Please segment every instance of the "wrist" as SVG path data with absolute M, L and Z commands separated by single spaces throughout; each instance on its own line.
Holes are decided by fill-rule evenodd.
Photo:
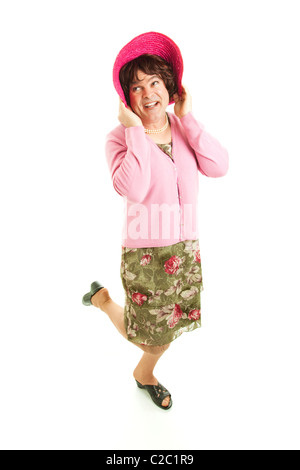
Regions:
M 131 124 L 130 124 L 126 127 L 138 127 L 142 126 L 142 123 L 133 123 Z
M 192 111 L 191 109 L 189 110 L 184 113 L 180 113 L 178 117 L 180 118 L 178 119 L 181 119 Z

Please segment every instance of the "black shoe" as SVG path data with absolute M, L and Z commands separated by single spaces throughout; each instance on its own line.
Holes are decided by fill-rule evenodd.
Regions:
M 171 408 L 172 404 L 171 394 L 169 392 L 165 387 L 158 382 L 158 385 L 143 385 L 140 383 L 135 379 L 138 387 L 141 389 L 146 389 L 154 403 L 159 407 L 166 410 Z M 169 396 L 170 396 L 170 398 L 168 406 L 163 406 L 162 403 L 164 399 Z
M 96 281 L 91 284 L 91 288 L 90 292 L 86 293 L 83 297 L 82 299 L 82 303 L 87 306 L 88 306 L 92 305 L 91 301 L 91 297 L 97 292 L 101 289 L 105 287 L 98 282 Z

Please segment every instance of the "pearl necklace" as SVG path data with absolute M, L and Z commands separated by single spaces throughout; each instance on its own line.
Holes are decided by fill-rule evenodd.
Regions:
M 164 126 L 162 128 L 158 129 L 148 129 L 144 127 L 145 133 L 150 134 L 157 134 L 162 132 L 166 130 L 168 126 L 169 122 L 168 121 L 168 117 L 166 113 L 166 122 Z

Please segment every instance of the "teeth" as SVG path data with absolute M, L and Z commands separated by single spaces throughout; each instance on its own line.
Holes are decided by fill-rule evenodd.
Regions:
M 155 102 L 145 105 L 145 107 L 154 107 L 157 103 L 158 102 Z

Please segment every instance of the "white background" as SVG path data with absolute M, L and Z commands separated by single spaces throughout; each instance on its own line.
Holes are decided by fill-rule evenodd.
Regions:
M 0 1 L 1 222 L 1 350 L 0 444 L 2 449 L 299 449 L 299 326 L 299 104 L 299 2 L 290 0 L 164 1 L 22 1 Z M 227 176 L 215 179 L 199 175 L 199 226 L 204 288 L 202 295 L 202 328 L 178 338 L 161 358 L 154 373 L 171 392 L 174 403 L 170 412 L 161 411 L 135 383 L 132 374 L 142 352 L 122 338 L 103 311 L 82 305 L 81 299 L 95 279 L 107 286 L 113 299 L 123 306 L 124 296 L 120 275 L 121 237 L 123 201 L 113 188 L 104 153 L 105 135 L 118 124 L 118 96 L 112 84 L 112 66 L 118 51 L 135 36 L 149 30 L 169 35 L 181 49 L 185 65 L 183 81 L 192 93 L 194 115 L 229 152 L 230 166 Z

